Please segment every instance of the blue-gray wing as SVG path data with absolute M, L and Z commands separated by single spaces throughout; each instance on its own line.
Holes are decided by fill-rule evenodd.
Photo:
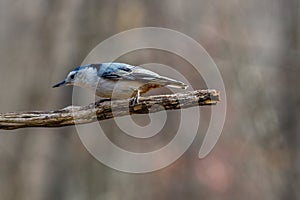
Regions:
M 101 77 L 103 78 L 119 80 L 121 79 L 125 80 L 129 80 L 146 81 L 152 80 L 162 77 L 159 75 L 149 70 L 147 70 L 137 66 L 132 66 L 127 64 L 121 63 L 102 63 L 100 68 L 98 72 Z
M 160 75 L 156 73 L 138 66 L 132 66 L 127 64 L 121 63 L 102 63 L 98 71 L 98 73 L 100 77 L 109 79 L 114 80 L 129 80 L 142 82 L 161 85 L 167 85 L 182 88 L 186 89 L 185 88 L 188 86 L 181 82 L 167 77 L 161 76 Z

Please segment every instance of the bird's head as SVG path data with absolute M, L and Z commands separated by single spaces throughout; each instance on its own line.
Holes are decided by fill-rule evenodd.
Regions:
M 68 85 L 73 85 L 81 87 L 89 87 L 87 88 L 95 87 L 98 81 L 97 70 L 97 69 L 88 65 L 84 65 L 86 66 L 80 66 L 76 68 L 70 72 L 68 74 L 64 80 L 52 86 L 53 88 Z

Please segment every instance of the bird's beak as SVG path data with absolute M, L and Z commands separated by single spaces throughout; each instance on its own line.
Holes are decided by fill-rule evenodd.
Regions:
M 66 85 L 66 81 L 64 80 L 52 86 L 54 88 L 59 87 L 65 85 Z

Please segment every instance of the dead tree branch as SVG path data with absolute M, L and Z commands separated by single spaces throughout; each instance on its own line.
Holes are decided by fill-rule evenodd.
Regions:
M 220 99 L 218 90 L 198 90 L 196 91 L 166 95 L 161 95 L 145 97 L 141 97 L 138 104 L 133 106 L 129 106 L 130 99 L 122 100 L 116 100 L 92 103 L 86 106 L 70 106 L 59 110 L 51 111 L 37 111 L 4 113 L 0 114 L 0 129 L 9 130 L 28 127 L 59 127 L 77 124 L 84 124 L 94 122 L 98 120 L 104 120 L 117 117 L 134 114 L 146 114 L 150 112 L 158 112 L 164 109 L 167 110 L 174 110 L 183 108 L 187 108 L 195 106 L 215 105 Z M 161 105 L 159 106 L 153 106 L 155 105 Z

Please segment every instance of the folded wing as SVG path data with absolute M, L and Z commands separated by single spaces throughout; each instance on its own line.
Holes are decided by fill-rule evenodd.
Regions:
M 100 68 L 99 71 L 99 75 L 103 78 L 105 78 L 115 80 L 130 80 L 135 81 L 144 82 L 148 84 L 157 84 L 163 86 L 168 86 L 178 88 L 186 89 L 187 85 L 182 82 L 166 77 L 160 75 L 156 73 L 138 66 L 132 66 L 127 64 L 119 63 L 103 63 Z

